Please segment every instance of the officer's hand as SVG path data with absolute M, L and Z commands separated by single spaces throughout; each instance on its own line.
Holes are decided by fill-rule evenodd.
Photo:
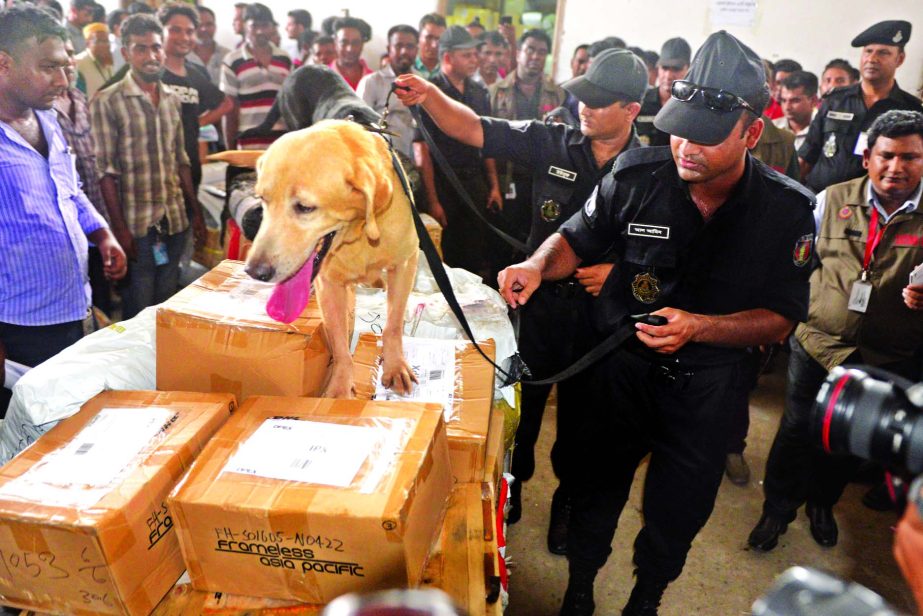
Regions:
M 441 205 L 438 201 L 431 200 L 429 204 L 429 213 L 440 225 L 444 229 L 447 225 L 447 220 L 445 212 Z
M 503 198 L 501 193 L 499 187 L 495 186 L 489 192 L 486 206 L 489 211 L 496 213 L 502 212 L 503 207 Z
M 580 283 L 584 286 L 586 291 L 594 296 L 598 296 L 613 267 L 613 263 L 601 263 L 595 265 L 579 268 L 576 271 L 575 276 Z
M 699 319 L 698 315 L 672 308 L 664 308 L 651 314 L 665 316 L 668 320 L 668 324 L 661 326 L 654 326 L 642 323 L 636 323 L 638 339 L 648 347 L 660 353 L 667 354 L 675 353 L 689 342 L 693 340 L 698 330 L 699 324 Z
M 500 293 L 510 306 L 514 309 L 526 303 L 532 294 L 541 285 L 541 269 L 528 261 L 505 268 L 498 276 L 498 282 Z
M 425 102 L 431 84 L 427 81 L 416 75 L 410 74 L 406 74 L 397 77 L 394 82 L 394 89 L 395 95 L 404 105 L 409 107 L 415 105 L 421 104 Z
M 913 503 L 909 503 L 906 508 L 903 516 L 896 528 L 893 550 L 895 558 L 916 599 L 918 605 L 923 605 L 923 524 L 918 513 L 917 506 Z
M 908 308 L 919 311 L 923 309 L 923 285 L 911 286 L 909 285 L 903 289 L 902 294 L 904 301 Z

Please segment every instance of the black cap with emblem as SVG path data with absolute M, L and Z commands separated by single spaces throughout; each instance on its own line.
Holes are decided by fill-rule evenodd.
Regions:
M 768 97 L 765 74 L 761 59 L 754 51 L 724 30 L 710 35 L 696 53 L 686 78 L 673 84 L 673 95 L 656 115 L 654 122 L 656 128 L 669 134 L 707 145 L 717 145 L 727 138 L 742 113 L 761 114 Z
M 872 44 L 878 44 L 896 46 L 903 48 L 909 40 L 912 26 L 909 22 L 902 20 L 890 20 L 880 22 L 873 25 L 865 30 L 853 39 L 851 43 L 851 47 L 862 47 Z
M 677 37 L 666 40 L 662 46 L 658 63 L 661 67 L 669 69 L 682 69 L 690 64 L 691 52 L 691 48 L 685 39 Z
M 461 50 L 473 48 L 479 44 L 478 40 L 474 39 L 464 27 L 457 25 L 453 25 L 444 31 L 439 40 L 439 52 L 444 53 L 456 50 Z
M 561 87 L 575 96 L 579 101 L 592 108 L 603 108 L 625 99 L 632 102 L 640 102 L 648 86 L 648 74 L 646 66 L 641 59 L 627 49 L 608 49 L 596 56 L 585 74 L 563 83 Z

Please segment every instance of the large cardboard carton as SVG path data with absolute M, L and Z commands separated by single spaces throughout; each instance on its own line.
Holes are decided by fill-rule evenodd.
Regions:
M 444 406 L 452 473 L 457 483 L 482 482 L 486 455 L 494 387 L 494 369 L 478 352 L 470 342 L 455 340 L 438 340 L 404 337 L 403 342 L 405 356 L 415 371 L 419 382 L 409 397 L 402 397 L 380 387 L 379 360 L 381 349 L 381 337 L 367 333 L 361 335 L 354 354 L 354 374 L 356 394 L 359 399 L 409 400 L 438 403 Z M 495 357 L 495 343 L 491 340 L 479 342 L 492 361 Z
M 253 280 L 243 271 L 244 263 L 235 261 L 225 261 L 157 309 L 157 389 L 170 391 L 229 392 L 241 400 L 252 395 L 308 396 L 320 394 L 326 378 L 330 355 L 320 326 L 323 320 L 314 298 L 300 317 L 290 324 L 277 323 L 266 314 L 265 307 L 273 286 Z
M 64 420 L 0 469 L 0 603 L 56 614 L 126 614 L 147 616 L 170 589 L 185 569 L 166 497 L 210 437 L 235 409 L 235 399 L 227 394 L 176 393 L 111 391 L 102 393 L 87 402 L 77 414 Z
M 192 584 L 197 589 L 325 604 L 343 593 L 418 585 L 426 557 L 438 534 L 452 484 L 442 411 L 440 405 L 301 398 L 251 397 L 212 440 L 191 470 L 169 499 Z

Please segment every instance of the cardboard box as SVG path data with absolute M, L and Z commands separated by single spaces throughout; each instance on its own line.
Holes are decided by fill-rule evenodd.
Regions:
M 325 382 L 330 356 L 321 328 L 321 314 L 313 298 L 301 316 L 290 324 L 278 323 L 265 314 L 265 305 L 273 286 L 253 280 L 243 270 L 243 262 L 226 261 L 166 302 L 157 311 L 157 389 L 170 391 L 229 392 L 241 400 L 253 395 L 309 396 L 320 394 Z
M 452 484 L 442 409 L 433 404 L 299 398 L 252 397 L 208 444 L 190 472 L 168 499 L 194 589 L 325 604 L 343 593 L 418 585 L 426 557 L 438 534 Z
M 486 448 L 487 452 L 485 462 L 483 482 L 487 484 L 494 499 L 497 497 L 497 487 L 504 471 L 506 451 L 504 439 L 504 424 L 505 420 L 503 410 L 494 406 L 491 411 L 490 425 Z
M 419 384 L 409 398 L 401 398 L 392 392 L 377 388 L 381 337 L 366 333 L 361 335 L 354 354 L 354 373 L 356 396 L 361 399 L 409 399 L 426 402 L 435 402 L 444 405 L 450 457 L 453 476 L 458 483 L 479 482 L 483 479 L 494 387 L 494 369 L 478 352 L 470 342 L 458 340 L 438 340 L 404 337 L 403 341 L 405 356 L 412 365 L 417 364 Z M 479 343 L 491 359 L 495 359 L 495 344 L 491 339 Z
M 0 469 L 0 602 L 41 612 L 75 614 L 125 614 L 147 616 L 185 570 L 171 515 L 164 500 L 204 445 L 228 417 L 235 406 L 234 398 L 226 394 L 177 393 L 109 391 L 99 394 Z

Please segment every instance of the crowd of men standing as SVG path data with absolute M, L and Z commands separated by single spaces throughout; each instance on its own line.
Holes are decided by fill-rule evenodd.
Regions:
M 807 433 L 811 401 L 829 370 L 844 363 L 868 362 L 919 381 L 923 364 L 923 286 L 906 284 L 911 270 L 923 262 L 923 105 L 895 82 L 912 28 L 904 20 L 877 23 L 855 37 L 859 65 L 833 58 L 818 76 L 791 59 L 768 62 L 728 33 L 716 33 L 695 53 L 683 38 L 669 38 L 658 53 L 631 47 L 615 35 L 577 48 L 571 56 L 572 79 L 556 85 L 545 72 L 553 41 L 541 28 L 516 34 L 509 22 L 487 32 L 479 22 L 450 27 L 438 13 L 387 30 L 387 52 L 373 68 L 361 56 L 372 27 L 356 17 L 327 18 L 316 32 L 310 12 L 290 10 L 282 26 L 264 3 L 237 3 L 232 26 L 240 42 L 231 50 L 215 42 L 215 12 L 204 6 L 166 3 L 156 11 L 141 1 L 107 15 L 94 0 L 71 0 L 66 14 L 57 0 L 11 1 L 0 15 L 0 251 L 0 358 L 34 367 L 93 329 L 92 305 L 127 318 L 175 293 L 185 252 L 205 237 L 204 216 L 197 197 L 203 150 L 262 149 L 285 129 L 257 133 L 285 79 L 303 63 L 327 65 L 379 113 L 399 85 L 387 117 L 396 148 L 419 169 L 426 209 L 442 226 L 445 263 L 480 275 L 522 313 L 520 353 L 539 379 L 565 369 L 605 336 L 628 331 L 616 352 L 558 384 L 558 433 L 551 461 L 560 483 L 552 500 L 547 549 L 570 559 L 570 579 L 561 614 L 592 614 L 594 577 L 604 562 L 638 462 L 651 452 L 644 499 L 645 526 L 635 542 L 636 584 L 623 614 L 656 614 L 665 589 L 682 571 L 688 547 L 711 513 L 722 474 L 743 485 L 751 474 L 744 458 L 749 398 L 763 348 L 788 340 L 790 355 L 786 409 L 767 464 L 764 513 L 747 541 L 755 550 L 770 550 L 804 503 L 815 541 L 830 548 L 838 541 L 833 509 L 857 460 L 818 454 Z M 520 519 L 522 487 L 535 470 L 534 447 L 551 387 L 524 383 L 509 522 Z M 423 133 L 427 132 L 483 216 L 474 216 L 433 155 Z M 489 228 L 500 229 L 522 242 L 517 249 Z M 635 324 L 629 317 L 639 312 L 664 317 Z M 419 127 L 408 109 L 415 104 L 425 110 Z

